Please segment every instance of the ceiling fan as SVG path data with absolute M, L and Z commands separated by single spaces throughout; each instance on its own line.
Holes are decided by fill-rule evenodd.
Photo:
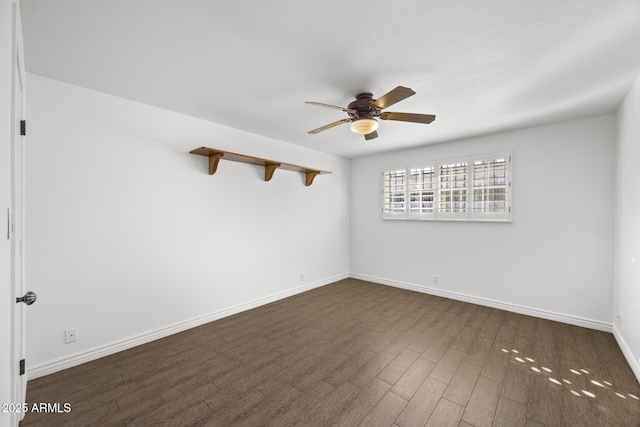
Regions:
M 413 90 L 404 86 L 399 86 L 377 99 L 373 99 L 372 93 L 361 93 L 356 96 L 356 100 L 350 103 L 347 108 L 316 102 L 305 102 L 305 103 L 323 107 L 341 110 L 347 113 L 349 117 L 326 125 L 308 132 L 310 134 L 315 134 L 339 125 L 345 123 L 351 123 L 351 130 L 359 134 L 364 135 L 366 140 L 370 140 L 378 137 L 377 131 L 378 125 L 376 118 L 384 120 L 391 120 L 411 122 L 428 124 L 435 120 L 435 115 L 394 112 L 383 112 L 382 110 L 415 94 Z

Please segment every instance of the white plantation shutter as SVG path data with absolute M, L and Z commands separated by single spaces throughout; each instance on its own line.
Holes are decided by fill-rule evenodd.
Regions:
M 489 155 L 475 156 L 471 158 L 472 172 L 472 219 L 508 219 L 510 216 L 510 163 L 511 157 L 510 152 L 502 152 Z
M 459 220 L 486 221 L 511 221 L 511 151 L 505 151 L 480 155 L 469 156 L 426 163 L 415 167 L 390 169 L 383 171 L 383 219 Z
M 435 212 L 435 191 L 436 187 L 435 170 L 435 166 L 427 166 L 416 168 L 409 168 L 409 175 L 408 188 L 409 196 L 409 217 L 433 217 Z
M 467 209 L 468 161 L 456 161 L 458 162 L 443 163 L 438 166 L 438 210 L 439 214 L 447 214 L 446 217 L 457 217 L 466 216 Z
M 398 169 L 396 170 L 385 171 L 383 174 L 383 213 L 385 217 L 393 217 L 404 216 L 406 212 L 406 194 L 407 184 L 406 169 Z

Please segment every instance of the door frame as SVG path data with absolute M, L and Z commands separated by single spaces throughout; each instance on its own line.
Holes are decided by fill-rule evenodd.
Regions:
M 25 358 L 25 304 L 14 302 L 24 295 L 24 274 L 25 270 L 24 255 L 24 186 L 25 157 L 24 138 L 21 131 L 21 121 L 25 119 L 25 91 L 26 75 L 25 71 L 20 9 L 18 0 L 11 0 L 12 18 L 11 57 L 11 83 L 12 89 L 11 110 L 11 136 L 10 141 L 11 163 L 11 216 L 9 220 L 11 225 L 10 239 L 11 255 L 10 276 L 12 292 L 11 302 L 13 306 L 12 312 L 11 357 L 12 372 L 11 397 L 14 404 L 26 404 L 26 391 L 27 375 L 19 372 L 20 361 Z M 25 411 L 12 411 L 11 425 L 17 425 L 25 416 Z

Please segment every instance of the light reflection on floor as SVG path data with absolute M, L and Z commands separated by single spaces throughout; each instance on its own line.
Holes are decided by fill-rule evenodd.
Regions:
M 630 393 L 623 394 L 622 392 L 613 390 L 614 386 L 610 381 L 590 379 L 590 383 L 603 389 L 603 392 L 613 392 L 613 394 L 621 399 L 629 401 L 628 397 L 640 402 L 640 397 Z M 574 395 L 580 397 L 586 396 L 592 399 L 598 397 L 594 392 L 582 389 L 578 391 L 568 386 L 568 390 Z M 558 386 L 573 385 L 572 381 L 559 375 L 560 380 L 551 376 L 547 376 L 548 381 Z M 542 375 L 554 373 L 552 369 L 544 366 L 539 366 L 530 365 L 529 369 Z M 535 363 L 535 359 L 528 357 L 514 356 L 514 360 L 519 363 L 525 365 Z M 568 371 L 574 375 L 581 376 L 592 374 L 588 369 L 582 368 L 576 369 L 572 368 Z M 502 352 L 509 354 L 520 354 L 519 350 L 513 349 L 509 350 L 502 347 Z

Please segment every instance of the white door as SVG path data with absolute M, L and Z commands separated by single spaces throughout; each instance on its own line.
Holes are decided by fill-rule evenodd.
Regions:
M 20 298 L 25 295 L 24 284 L 24 267 L 23 256 L 24 252 L 23 239 L 23 213 L 24 199 L 23 195 L 24 153 L 24 138 L 21 123 L 24 119 L 24 89 L 25 77 L 20 26 L 19 10 L 14 8 L 13 72 L 14 100 L 11 151 L 12 164 L 11 173 L 12 181 L 11 212 L 11 280 L 13 284 L 15 298 Z M 26 403 L 26 376 L 24 371 L 21 372 L 21 361 L 25 359 L 24 323 L 27 304 L 15 302 L 13 333 L 14 365 L 13 394 L 15 403 Z M 17 410 L 14 422 L 21 420 L 25 413 Z
M 22 61 L 16 48 L 15 109 L 15 118 L 14 135 L 12 146 L 14 164 L 13 171 L 13 202 L 14 210 L 13 215 L 14 233 L 12 245 L 12 253 L 14 261 L 14 267 L 13 276 L 16 298 L 24 296 L 23 275 L 24 270 L 23 255 L 23 192 L 24 138 L 21 134 L 21 123 L 24 119 L 24 74 L 21 65 Z M 25 358 L 24 343 L 24 334 L 23 327 L 26 303 L 17 303 L 15 313 L 15 347 L 16 359 L 19 361 Z M 16 383 L 16 396 L 21 400 L 17 402 L 25 402 L 26 386 L 26 375 L 21 375 L 19 371 Z

